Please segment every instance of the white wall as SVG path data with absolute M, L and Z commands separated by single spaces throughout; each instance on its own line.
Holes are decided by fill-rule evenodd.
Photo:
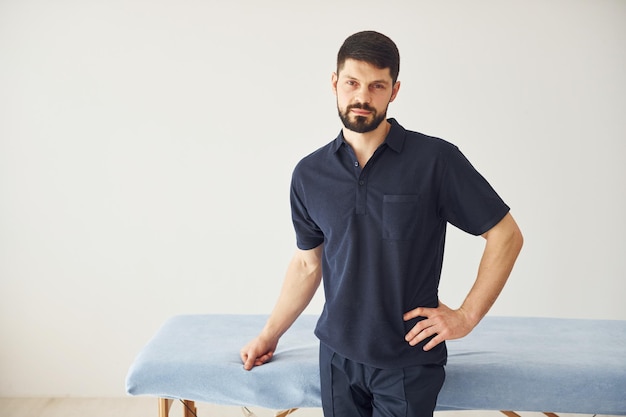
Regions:
M 402 52 L 401 93 L 389 112 L 406 127 L 442 137 L 457 144 L 510 204 L 526 236 L 526 245 L 509 284 L 491 314 L 613 319 L 625 319 L 626 269 L 626 184 L 626 2 L 619 0 L 539 0 L 307 2 L 236 0 L 78 1 L 0 0 L 0 396 L 124 396 L 124 376 L 136 353 L 169 315 L 184 313 L 268 313 L 274 303 L 288 259 L 295 248 L 288 203 L 290 172 L 300 157 L 333 139 L 340 127 L 329 82 L 337 50 L 345 37 L 361 29 L 377 29 L 393 37 Z M 443 302 L 457 305 L 472 283 L 483 241 L 451 230 L 441 293 Z M 309 312 L 318 312 L 323 299 L 317 297 Z

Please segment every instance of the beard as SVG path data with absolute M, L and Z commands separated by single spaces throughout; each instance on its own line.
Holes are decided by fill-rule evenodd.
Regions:
M 362 104 L 359 103 L 347 106 L 344 112 L 338 106 L 338 114 L 344 126 L 348 129 L 357 133 L 366 133 L 375 130 L 386 118 L 386 110 L 379 115 L 377 111 L 366 103 Z M 371 120 L 368 121 L 368 117 L 364 116 L 354 116 L 353 120 L 350 119 L 350 110 L 354 108 L 363 109 L 371 112 Z

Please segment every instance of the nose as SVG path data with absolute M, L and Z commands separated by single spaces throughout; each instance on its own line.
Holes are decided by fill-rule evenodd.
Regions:
M 355 101 L 362 104 L 368 103 L 369 105 L 371 98 L 369 90 L 366 86 L 362 86 L 356 91 L 355 96 Z

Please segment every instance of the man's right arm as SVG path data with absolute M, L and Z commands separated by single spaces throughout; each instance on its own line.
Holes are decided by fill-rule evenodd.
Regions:
M 244 369 L 249 370 L 256 366 L 262 365 L 271 359 L 276 349 L 279 339 L 295 321 L 309 304 L 320 284 L 322 277 L 322 258 L 323 244 L 313 249 L 307 250 L 297 250 L 289 264 L 280 294 L 276 304 L 269 318 L 260 334 L 241 349 L 240 355 L 244 365 Z

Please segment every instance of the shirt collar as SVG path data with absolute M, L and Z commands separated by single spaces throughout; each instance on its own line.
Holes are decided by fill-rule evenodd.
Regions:
M 385 140 L 385 143 L 393 150 L 398 153 L 402 151 L 404 144 L 406 135 L 406 131 L 395 119 L 391 118 L 387 120 L 391 123 L 391 127 Z
M 390 148 L 399 154 L 401 152 L 404 144 L 406 131 L 394 118 L 386 119 L 391 125 L 390 129 L 384 142 Z M 346 144 L 343 134 L 343 129 L 333 142 L 331 150 L 334 153 L 338 151 L 345 142 Z

